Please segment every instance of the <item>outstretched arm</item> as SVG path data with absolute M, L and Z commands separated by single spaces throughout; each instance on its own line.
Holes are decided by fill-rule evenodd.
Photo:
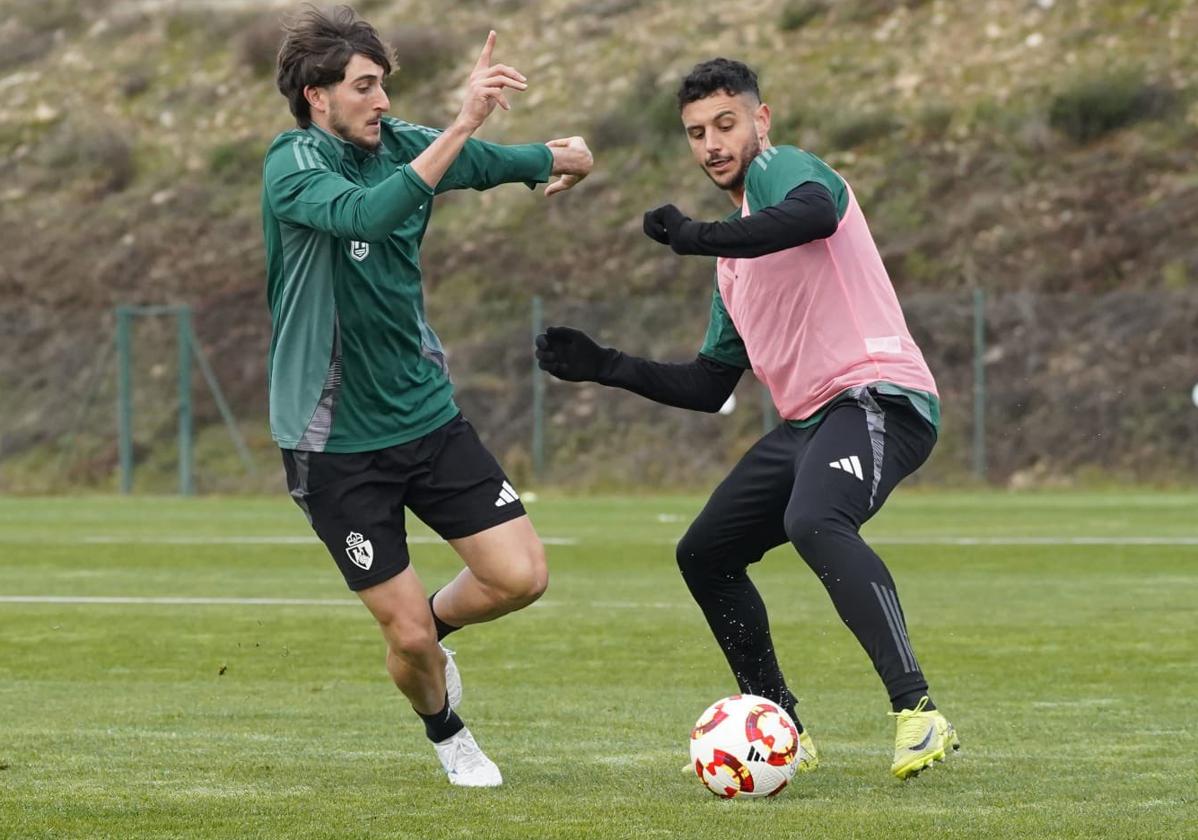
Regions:
M 836 203 L 826 187 L 816 181 L 808 181 L 792 189 L 781 202 L 761 209 L 748 216 L 717 222 L 701 222 L 692 220 L 671 203 L 647 212 L 644 217 L 644 232 L 656 241 L 670 246 L 676 253 L 683 254 L 743 258 L 751 258 L 795 247 L 830 236 L 837 231 L 839 223 Z
M 555 175 L 562 176 L 547 186 L 544 195 L 550 196 L 569 188 L 589 174 L 593 161 L 583 137 L 558 138 L 547 142 L 512 145 L 502 145 L 470 138 L 436 187 L 436 194 L 457 189 L 487 190 L 506 183 L 524 183 L 530 188 L 550 180 Z
M 497 105 L 505 110 L 511 110 L 504 89 L 527 90 L 526 78 L 514 68 L 501 64 L 492 64 L 492 54 L 496 40 L 496 33 L 491 31 L 469 78 L 466 95 L 459 113 L 451 125 L 443 131 L 409 166 L 430 189 L 435 189 L 443 176 L 457 158 L 466 142 L 486 120 Z
M 628 355 L 612 348 L 601 347 L 584 332 L 568 327 L 552 326 L 536 338 L 536 355 L 540 368 L 565 381 L 591 381 L 628 390 L 664 405 L 712 413 L 718 411 L 733 391 L 743 372 L 740 368 L 700 356 L 690 363 L 662 363 Z
M 471 136 L 497 105 L 507 107 L 505 88 L 525 89 L 524 77 L 511 67 L 490 64 L 496 33 L 491 32 L 473 71 L 461 111 L 450 128 L 440 134 L 409 164 L 400 167 L 389 177 L 372 188 L 353 183 L 329 166 L 313 141 L 302 136 L 290 136 L 282 143 L 276 143 L 268 153 L 264 173 L 268 198 L 273 209 L 280 219 L 343 237 L 372 242 L 382 240 L 423 205 L 458 158 Z M 544 146 L 538 156 L 545 161 Z

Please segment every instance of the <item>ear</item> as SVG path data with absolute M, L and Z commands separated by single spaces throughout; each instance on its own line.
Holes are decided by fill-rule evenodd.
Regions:
M 311 111 L 323 114 L 327 113 L 329 107 L 328 102 L 328 93 L 325 88 L 313 85 L 309 85 L 304 88 L 303 92 Z
M 771 114 L 769 106 L 762 102 L 758 107 L 754 116 L 755 128 L 759 141 L 763 142 L 768 139 L 768 135 L 771 125 Z

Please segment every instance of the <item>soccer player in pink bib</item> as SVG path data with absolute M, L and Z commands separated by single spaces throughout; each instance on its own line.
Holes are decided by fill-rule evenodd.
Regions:
M 852 189 L 838 173 L 809 151 L 769 142 L 770 108 L 761 101 L 755 72 L 740 62 L 717 58 L 697 65 L 681 84 L 677 100 L 693 154 L 709 178 L 728 195 L 738 210 L 723 221 L 698 222 L 670 204 L 645 213 L 644 233 L 680 254 L 717 257 L 711 317 L 704 343 L 694 361 L 681 364 L 655 362 L 598 345 L 585 333 L 566 327 L 550 327 L 536 341 L 540 367 L 559 378 L 621 387 L 666 405 L 711 412 L 720 409 L 747 368 L 766 385 L 783 422 L 753 445 L 718 487 L 677 546 L 677 562 L 743 692 L 770 698 L 788 711 L 799 726 L 802 770 L 814 770 L 819 760 L 810 734 L 803 727 L 775 655 L 763 600 L 745 571 L 769 550 L 789 541 L 824 584 L 839 614 L 869 656 L 886 689 L 898 725 L 892 774 L 904 780 L 960 747 L 955 730 L 936 707 L 909 639 L 895 583 L 883 560 L 860 538 L 859 527 L 877 512 L 895 486 L 924 462 L 938 438 L 939 403 L 935 382 L 906 325 L 899 302 Z

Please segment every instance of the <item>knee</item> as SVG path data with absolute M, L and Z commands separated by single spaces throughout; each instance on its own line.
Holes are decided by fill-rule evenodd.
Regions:
M 523 606 L 533 603 L 543 595 L 548 586 L 548 569 L 545 550 L 543 544 L 538 540 L 529 550 L 525 563 L 525 572 L 523 576 L 520 597 Z
M 703 540 L 692 533 L 688 531 L 677 544 L 675 554 L 676 563 L 685 582 L 690 586 L 710 575 L 714 566 L 713 559 L 707 546 Z
M 810 563 L 814 554 L 818 552 L 820 544 L 829 538 L 838 525 L 836 518 L 823 510 L 809 508 L 787 512 L 784 524 L 787 537 L 803 557 Z
M 428 655 L 437 645 L 436 629 L 430 617 L 426 622 L 396 618 L 386 622 L 381 622 L 383 632 L 388 644 L 388 660 L 392 657 L 407 661 L 419 661 Z
M 506 568 L 502 579 L 493 582 L 491 587 L 501 602 L 510 609 L 518 609 L 529 605 L 541 597 L 548 587 L 548 570 L 544 546 L 537 540 L 524 548 L 516 559 Z
M 675 553 L 676 563 L 683 577 L 687 578 L 692 575 L 697 567 L 697 547 L 689 532 L 677 542 Z

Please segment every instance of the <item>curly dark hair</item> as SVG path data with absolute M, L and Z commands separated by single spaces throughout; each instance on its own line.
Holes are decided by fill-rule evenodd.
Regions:
M 325 87 L 343 81 L 345 68 L 355 54 L 361 54 L 382 67 L 386 76 L 392 71 L 392 54 L 373 26 L 358 17 L 357 13 L 349 6 L 341 5 L 325 12 L 311 5 L 284 26 L 285 36 L 278 53 L 276 83 L 280 92 L 287 98 L 291 112 L 302 129 L 311 124 L 310 106 L 303 92 L 307 86 Z
M 682 81 L 677 94 L 678 107 L 680 111 L 688 104 L 721 91 L 734 96 L 743 93 L 751 93 L 760 101 L 757 74 L 744 63 L 734 60 L 718 57 L 697 64 Z

